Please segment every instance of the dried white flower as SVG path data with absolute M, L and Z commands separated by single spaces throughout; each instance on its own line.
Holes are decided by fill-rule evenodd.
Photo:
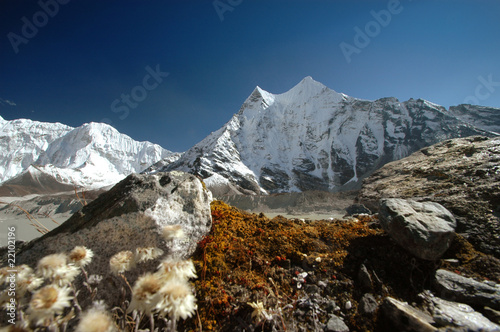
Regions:
M 177 279 L 171 279 L 159 290 L 160 300 L 157 307 L 161 317 L 167 315 L 176 322 L 180 318 L 185 319 L 192 316 L 197 307 L 196 302 L 196 298 L 192 293 L 189 284 L 185 281 Z
M 164 281 L 160 276 L 155 274 L 148 273 L 138 278 L 132 290 L 132 300 L 127 311 L 130 312 L 136 310 L 149 315 L 154 311 L 159 301 L 160 301 L 159 292 L 161 288 L 164 283 Z
M 44 257 L 38 262 L 37 267 L 37 273 L 46 279 L 52 279 L 59 274 L 59 270 L 67 266 L 67 256 L 64 254 L 58 253 L 60 254 L 52 254 Z
M 29 304 L 28 312 L 30 320 L 36 325 L 40 325 L 47 326 L 53 319 L 55 314 L 60 314 L 65 308 L 70 306 L 70 302 L 72 298 L 69 294 L 71 290 L 67 287 L 63 287 L 61 288 L 54 285 L 50 285 L 42 288 L 33 294 L 32 298 Z
M 158 268 L 157 273 L 161 275 L 166 279 L 175 278 L 184 279 L 186 280 L 190 278 L 196 278 L 196 271 L 192 260 L 185 260 L 167 259 L 162 261 Z
M 272 315 L 270 315 L 264 307 L 263 303 L 261 302 L 248 302 L 247 304 L 249 305 L 254 309 L 252 313 L 251 318 L 256 318 L 257 322 L 259 322 L 265 319 L 266 320 L 270 320 L 272 319 Z
M 135 265 L 134 256 L 132 252 L 130 251 L 121 251 L 116 254 L 110 258 L 110 268 L 112 273 L 116 274 L 120 274 L 126 271 L 128 271 L 132 269 Z
M 92 259 L 93 255 L 94 257 L 93 251 L 83 246 L 77 246 L 69 253 L 68 257 L 69 261 L 78 267 L 83 267 L 90 263 Z
M 100 275 L 93 274 L 88 277 L 88 284 L 91 285 L 97 285 L 102 281 L 103 277 L 104 276 Z
M 13 267 L 14 268 L 8 266 L 0 269 L 0 284 L 6 283 L 10 283 L 11 281 L 12 274 L 14 274 L 16 280 L 27 278 L 27 277 L 32 275 L 33 274 L 33 270 L 30 266 L 23 264 L 24 265 L 20 265 Z
M 165 253 L 161 249 L 154 247 L 148 247 L 144 248 L 136 248 L 135 259 L 138 263 L 146 261 L 155 259 L 159 257 Z
M 61 286 L 71 283 L 74 279 L 80 272 L 78 268 L 72 264 L 67 264 L 67 256 L 64 254 L 53 254 L 43 257 L 38 263 L 37 267 L 37 271 L 43 278 L 48 280 Z
M 118 331 L 118 330 L 109 314 L 100 307 L 95 307 L 94 307 L 83 313 L 77 326 L 75 332 L 114 332 Z

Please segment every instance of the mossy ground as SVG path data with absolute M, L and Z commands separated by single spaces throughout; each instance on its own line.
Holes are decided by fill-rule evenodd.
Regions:
M 280 216 L 270 219 L 263 215 L 252 214 L 239 210 L 220 201 L 214 201 L 212 207 L 213 226 L 208 236 L 199 243 L 198 249 L 193 258 L 198 276 L 195 285 L 198 301 L 198 313 L 196 317 L 183 323 L 184 330 L 244 331 L 284 331 L 317 330 L 328 321 L 330 314 L 341 316 L 352 331 L 382 331 L 384 326 L 377 323 L 377 314 L 362 314 L 358 309 L 360 299 L 366 293 L 372 293 L 379 303 L 386 295 L 410 302 L 417 301 L 417 294 L 426 289 L 430 289 L 434 272 L 439 268 L 447 268 L 467 275 L 499 281 L 500 273 L 497 260 L 476 251 L 464 238 L 458 236 L 444 258 L 457 258 L 461 263 L 457 267 L 443 261 L 430 262 L 416 259 L 396 244 L 379 228 L 376 217 L 370 216 L 339 220 L 306 221 L 287 219 Z M 361 264 L 366 266 L 371 278 L 371 283 L 361 282 L 358 276 Z M 266 314 L 251 317 L 255 310 L 249 304 L 261 302 Z

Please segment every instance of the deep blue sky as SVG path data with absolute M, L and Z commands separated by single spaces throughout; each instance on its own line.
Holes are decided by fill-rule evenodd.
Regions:
M 257 85 L 272 93 L 284 93 L 307 75 L 335 90 L 355 97 L 373 100 L 393 95 L 403 101 L 412 98 L 423 98 L 445 106 L 478 100 L 479 104 L 500 107 L 500 1 L 420 0 L 383 1 L 271 0 L 216 0 L 231 9 L 218 14 L 213 1 L 171 0 L 61 0 L 57 13 L 44 14 L 38 1 L 0 0 L 0 115 L 6 119 L 28 118 L 77 126 L 90 121 L 105 121 L 137 140 L 148 140 L 174 151 L 184 151 L 227 122 Z M 341 48 L 341 42 L 358 48 L 348 62 Z M 165 73 L 159 83 L 148 77 L 147 67 Z M 136 108 L 127 106 L 119 99 L 133 91 L 137 99 L 128 101 Z M 370 29 L 369 43 L 356 35 L 360 30 Z M 378 13 L 390 13 L 390 18 L 381 14 L 382 24 L 376 22 L 372 12 Z M 26 22 L 39 24 L 37 34 L 28 28 Z M 54 0 L 40 0 L 55 12 Z

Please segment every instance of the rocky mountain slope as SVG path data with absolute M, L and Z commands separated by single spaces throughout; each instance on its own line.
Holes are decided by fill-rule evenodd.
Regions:
M 484 130 L 500 133 L 500 110 L 497 108 L 493 108 L 480 106 L 461 104 L 463 105 L 454 106 L 450 107 L 449 112 L 458 118 L 466 122 L 471 124 Z
M 497 128 L 493 124 L 475 121 L 476 127 L 456 117 L 459 108 L 451 112 L 440 106 L 421 99 L 401 102 L 394 98 L 384 98 L 374 101 L 360 100 L 334 91 L 307 77 L 289 91 L 281 94 L 272 94 L 257 87 L 247 99 L 237 114 L 221 128 L 184 153 L 176 162 L 151 167 L 148 172 L 176 170 L 191 172 L 201 176 L 209 188 L 217 195 L 240 193 L 259 194 L 313 190 L 336 191 L 360 188 L 361 180 L 386 163 L 405 157 L 423 147 L 451 138 L 478 135 L 495 136 L 490 130 Z M 500 110 L 463 106 L 468 109 L 478 110 L 478 115 Z
M 471 137 L 448 140 L 421 150 L 404 159 L 387 164 L 365 180 L 357 200 L 373 210 L 377 210 L 379 199 L 384 197 L 411 198 L 420 201 L 432 201 L 442 204 L 454 214 L 458 221 L 457 232 L 462 234 L 481 251 L 500 257 L 500 138 L 493 138 L 479 137 Z
M 87 188 L 97 188 L 116 183 L 130 173 L 140 172 L 152 164 L 163 159 L 174 161 L 179 155 L 150 142 L 138 142 L 126 135 L 120 133 L 111 126 L 101 123 L 90 123 L 74 128 L 58 123 L 46 123 L 23 119 L 7 121 L 0 117 L 0 183 L 10 186 L 8 190 L 12 195 L 18 195 L 25 185 L 30 193 L 38 186 L 42 189 L 60 191 L 68 186 L 79 186 Z

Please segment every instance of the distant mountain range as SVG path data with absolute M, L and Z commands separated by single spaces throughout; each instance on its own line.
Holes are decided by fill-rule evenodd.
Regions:
M 150 170 L 181 170 L 198 174 L 215 193 L 220 195 L 235 193 L 261 194 L 313 190 L 338 191 L 360 188 L 361 180 L 386 163 L 405 157 L 419 149 L 447 139 L 475 135 L 496 136 L 500 131 L 500 109 L 466 105 L 462 105 L 448 109 L 421 99 L 401 102 L 394 98 L 383 98 L 375 101 L 361 100 L 334 91 L 307 76 L 292 89 L 282 94 L 272 94 L 257 87 L 229 122 L 187 151 L 175 162 L 153 166 Z
M 160 160 L 175 160 L 179 155 L 150 142 L 138 142 L 126 135 L 120 133 L 111 126 L 101 123 L 90 123 L 74 128 L 58 123 L 46 123 L 23 119 L 7 121 L 0 117 L 0 181 L 5 190 L 0 190 L 0 195 L 14 194 L 45 192 L 55 192 L 74 187 L 92 189 L 114 184 L 122 179 L 130 173 L 140 172 L 152 164 Z
M 339 191 L 359 188 L 363 179 L 388 162 L 405 157 L 415 151 L 446 139 L 476 135 L 497 136 L 500 131 L 500 109 L 462 104 L 448 109 L 421 99 L 401 102 L 394 98 L 383 98 L 375 101 L 361 100 L 334 91 L 307 76 L 292 89 L 282 94 L 273 94 L 256 87 L 235 115 L 224 125 L 184 153 L 174 153 L 150 142 L 137 142 L 106 124 L 92 123 L 75 128 L 56 123 L 42 123 L 24 119 L 7 121 L 0 117 L 0 180 L 3 186 L 23 183 L 42 184 L 49 188 L 58 188 L 48 179 L 54 179 L 57 183 L 97 188 L 114 183 L 131 173 L 181 170 L 199 175 L 216 195 L 239 194 L 264 194 L 313 190 Z

